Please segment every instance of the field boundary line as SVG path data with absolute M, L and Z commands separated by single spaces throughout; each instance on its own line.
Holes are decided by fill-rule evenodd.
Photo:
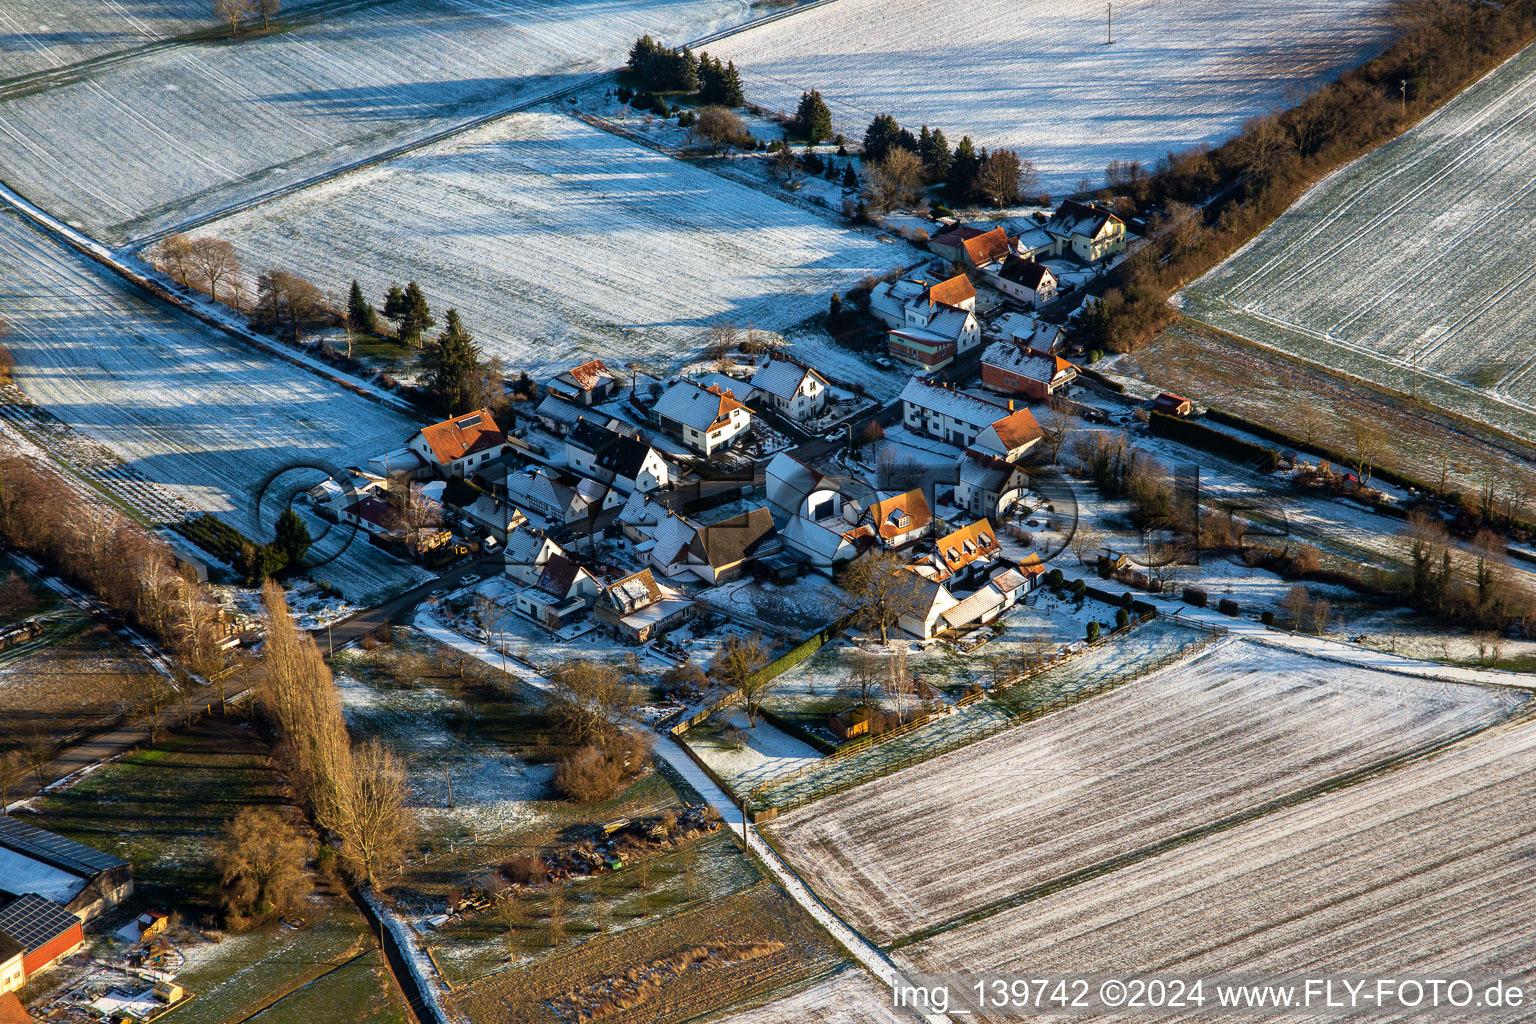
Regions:
M 1490 722 L 1470 725 L 1395 755 L 1389 756 L 1201 825 L 1031 886 L 1023 890 L 922 929 L 889 943 L 884 949 L 893 951 L 922 942 L 957 928 L 983 921 L 997 914 L 1049 896 L 1113 872 L 1152 859 L 1179 848 L 1302 804 L 1322 795 L 1349 788 L 1431 758 L 1482 734 L 1536 719 L 1536 709 L 1529 698 L 1511 712 Z

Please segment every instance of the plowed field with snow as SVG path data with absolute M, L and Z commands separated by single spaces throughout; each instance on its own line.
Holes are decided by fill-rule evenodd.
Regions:
M 8 79 L 77 63 L 185 33 L 218 29 L 208 3 L 197 0 L 9 0 L 0 7 L 0 79 Z
M 757 1008 L 737 1012 L 719 1020 L 717 1024 L 907 1024 L 911 1019 L 907 1011 L 892 1007 L 892 993 L 866 972 L 856 966 L 848 968 L 801 991 L 777 998 Z
M 1536 440 L 1536 303 L 1536 266 L 1527 237 L 1536 185 L 1536 49 L 1535 45 L 1518 54 L 1402 136 L 1321 181 L 1255 239 L 1180 294 L 1183 310 L 1195 319 L 1298 357 L 1365 378 Z
M 209 225 L 201 232 L 231 240 L 252 272 L 272 265 L 289 269 L 342 294 L 355 276 L 378 302 L 391 282 L 419 281 L 434 308 L 457 307 L 484 349 L 535 375 L 598 355 L 615 364 L 634 359 L 667 368 L 694 357 L 710 324 L 719 318 L 776 332 L 825 309 L 831 291 L 845 290 L 867 275 L 918 262 L 922 256 L 903 242 L 887 243 L 558 113 L 520 113 L 416 153 L 268 203 Z
M 633 41 L 644 32 L 680 42 L 746 19 L 747 5 L 724 0 L 390 0 L 349 6 L 285 31 L 159 48 L 39 87 L 0 91 L 0 179 L 57 217 L 79 223 L 91 234 L 118 242 L 160 230 L 425 137 L 459 123 L 535 100 L 622 64 Z
M 1226 138 L 1250 117 L 1279 102 L 1287 86 L 1323 79 L 1377 51 L 1386 36 L 1376 0 L 1123 0 L 1114 4 L 1114 43 L 1106 46 L 1106 5 L 1098 0 L 976 0 L 961 7 L 938 0 L 840 0 L 709 43 L 708 53 L 739 65 L 748 101 L 793 112 L 803 90 L 820 89 L 832 111 L 836 130 L 859 139 L 875 114 L 888 112 L 915 132 L 922 123 L 943 129 L 952 146 L 969 133 L 979 146 L 1013 148 L 1036 163 L 1045 189 L 1060 193 L 1086 174 L 1097 182 L 1110 159 L 1153 161 L 1173 150 Z
M 1529 811 L 1536 796 L 1536 725 L 1526 724 L 1485 734 L 1431 759 L 1332 793 L 922 942 L 899 952 L 897 962 L 930 972 L 1017 973 L 1161 972 L 1210 976 L 1216 973 L 1322 976 L 1342 972 L 1389 976 L 1506 978 L 1536 968 L 1536 933 L 1530 928 L 1530 886 L 1536 825 Z M 1528 1002 L 1518 1010 L 1486 1010 L 1489 1020 L 1530 1020 L 1536 1012 Z M 1439 1019 L 1473 1019 L 1467 1015 L 1439 1013 Z M 1401 1019 L 1425 1019 L 1422 1009 Z
M 140 478 L 175 492 L 193 505 L 251 533 L 254 489 L 270 473 L 299 459 L 321 459 L 339 467 L 364 463 L 375 454 L 397 447 L 418 428 L 413 421 L 282 361 L 251 351 L 193 321 L 140 298 L 100 268 L 8 212 L 0 212 L 0 306 L 11 329 L 4 343 L 15 359 L 14 377 L 22 390 L 52 414 L 116 453 Z M 319 576 L 335 581 L 355 600 L 416 578 L 418 571 L 361 542 Z
M 1227 818 L 1305 794 L 1312 788 L 1502 721 L 1530 696 L 1523 691 L 1429 681 L 1342 665 L 1242 640 L 1228 640 L 1142 679 L 930 761 L 793 811 L 769 827 L 797 870 L 816 881 L 827 902 L 874 940 L 885 942 L 1009 905 L 1026 889 L 1138 852 Z

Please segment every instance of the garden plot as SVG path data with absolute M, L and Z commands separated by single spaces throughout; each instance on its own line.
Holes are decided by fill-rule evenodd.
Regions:
M 1528 692 L 1430 681 L 1359 669 L 1230 639 L 1146 677 L 882 781 L 829 798 L 774 825 L 780 845 L 803 873 L 823 880 L 827 901 L 882 943 L 1006 905 L 1025 890 L 1302 794 L 1315 787 L 1475 732 L 1511 716 L 1531 698 Z
M 889 112 L 915 132 L 920 123 L 943 128 L 952 146 L 966 133 L 988 148 L 1011 147 L 1035 161 L 1047 191 L 1068 190 L 1084 174 L 1097 181 L 1111 159 L 1135 159 L 1150 163 L 1173 149 L 1220 140 L 1235 132 L 1245 119 L 1270 109 L 1293 83 L 1321 80 L 1378 49 L 1387 34 L 1376 3 L 1365 0 L 1178 0 L 1170 3 L 1132 0 L 1114 5 L 1114 45 L 1106 45 L 1105 5 L 1087 0 L 1011 2 L 980 0 L 958 17 L 953 6 L 921 0 L 841 0 L 710 43 L 710 55 L 733 60 L 741 70 L 748 100 L 793 112 L 802 90 L 820 89 L 831 108 L 836 129 L 859 139 L 875 113 Z
M 292 269 L 323 287 L 343 291 L 357 277 L 370 295 L 381 296 L 393 281 L 419 280 L 434 307 L 457 307 L 485 350 L 537 376 L 600 354 L 610 365 L 636 359 L 663 371 L 694 359 L 709 326 L 719 320 L 776 332 L 826 308 L 830 294 L 917 256 L 910 248 L 851 229 L 557 113 L 538 112 L 515 115 L 444 143 L 217 221 L 203 231 L 233 241 L 251 273 L 272 265 Z
M 448 128 L 548 96 L 621 64 L 633 40 L 644 32 L 679 41 L 738 23 L 751 14 L 747 5 L 721 0 L 565 0 L 397 0 L 363 5 L 274 34 L 154 49 L 47 88 L 17 92 L 0 102 L 0 178 L 51 213 L 114 241 L 143 236 L 424 139 Z
M 192 320 L 132 294 L 96 266 L 10 214 L 0 214 L 0 297 L 11 329 L 5 344 L 15 359 L 14 379 L 33 401 L 78 433 L 113 452 L 130 472 L 116 475 L 108 467 L 97 472 L 98 482 L 150 517 L 189 507 L 213 513 L 239 530 L 269 536 L 274 521 L 269 512 L 258 532 L 252 515 L 256 488 L 268 475 L 297 462 L 318 461 L 339 467 L 364 464 L 375 454 L 397 447 L 418 428 L 414 422 L 286 362 L 254 352 Z M 316 572 L 355 601 L 373 598 L 424 577 L 420 569 L 399 562 L 358 539 L 340 558 Z M 142 496 L 145 482 L 168 494 L 164 513 Z M 78 456 L 99 465 L 94 447 L 82 453 L 49 449 L 69 463 Z
M 1528 809 L 1536 795 L 1536 725 L 1492 731 L 1433 758 L 1358 785 L 1328 794 L 943 934 L 906 949 L 897 960 L 935 974 L 962 963 L 970 974 L 1049 972 L 1166 972 L 1209 977 L 1222 971 L 1273 977 L 1305 971 L 1315 977 L 1342 972 L 1398 977 L 1510 977 L 1536 967 L 1536 939 L 1529 926 L 1528 902 L 1532 842 L 1536 831 Z M 1501 1019 L 1531 1019 L 1507 1010 Z
M 105 4 L 99 0 L 8 0 L 0 9 L 0 74 L 6 79 L 62 67 L 181 34 L 219 28 L 207 4 L 196 0 L 132 0 Z
M 1442 407 L 1536 439 L 1536 357 L 1528 341 L 1536 330 L 1536 310 L 1528 300 L 1536 272 L 1527 250 L 1504 237 L 1510 224 L 1525 223 L 1536 187 L 1536 105 L 1530 98 L 1536 79 L 1536 47 L 1529 47 L 1397 139 L 1324 179 L 1249 244 L 1181 293 L 1182 310 L 1194 318 L 1275 349 L 1421 398 Z

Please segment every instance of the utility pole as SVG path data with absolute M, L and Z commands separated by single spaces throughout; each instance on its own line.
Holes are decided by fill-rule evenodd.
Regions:
M 1402 114 L 1406 117 L 1406 78 L 1400 81 L 1401 106 Z
M 1113 12 L 1113 5 L 1110 1 L 1107 5 L 1107 41 L 1106 45 L 1113 45 L 1113 22 L 1112 18 Z

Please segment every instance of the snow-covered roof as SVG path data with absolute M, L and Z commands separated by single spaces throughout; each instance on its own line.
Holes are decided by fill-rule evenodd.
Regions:
M 16 851 L 0 847 L 0 890 L 18 896 L 27 893 L 35 893 L 58 904 L 67 904 L 87 886 L 87 878 L 71 873 Z
M 1002 340 L 989 345 L 983 352 L 982 363 L 1024 378 L 1048 384 L 1060 373 L 1074 369 L 1073 364 L 1058 356 L 1036 351 L 1011 340 Z
M 617 515 L 618 521 L 622 524 L 637 527 L 653 526 L 668 514 L 666 507 L 655 501 L 647 494 L 637 491 L 631 494 Z
M 1014 242 L 1014 249 L 1020 253 L 1029 253 L 1050 247 L 1053 243 L 1050 234 L 1041 226 L 1033 226 L 1020 232 Z
M 541 468 L 532 471 L 508 476 L 506 482 L 509 499 L 516 503 L 526 502 L 563 510 L 571 508 L 576 502 L 576 492 L 555 480 L 548 472 Z
M 656 415 L 688 426 L 700 431 L 707 431 L 729 417 L 730 413 L 736 409 L 746 408 L 743 404 L 717 387 L 706 388 L 686 379 L 674 384 L 661 395 L 653 409 Z
M 807 496 L 823 484 L 824 479 L 821 474 L 783 451 L 774 456 L 765 469 L 765 490 L 769 503 L 790 514 L 796 513 Z M 835 483 L 828 483 L 832 489 L 836 489 Z
M 793 546 L 820 556 L 830 562 L 837 557 L 844 545 L 853 543 L 857 530 L 838 531 L 814 522 L 803 516 L 796 515 L 790 518 L 782 534 L 786 541 Z
M 1095 239 L 1110 221 L 1117 221 L 1114 215 L 1100 209 L 1071 200 L 1064 200 L 1044 227 L 1047 232 L 1058 237 L 1068 238 L 1077 235 Z
M 953 629 L 962 627 L 984 619 L 1001 610 L 1006 603 L 1006 598 L 1000 591 L 990 586 L 986 586 L 963 599 L 957 604 L 941 613 L 946 626 Z
M 1023 471 L 1016 466 L 1001 459 L 972 449 L 967 449 L 961 462 L 959 477 L 960 481 L 984 491 L 1001 494 L 1015 474 L 1023 475 Z
M 1065 331 L 1059 326 L 1046 323 L 1026 314 L 1009 312 L 993 321 L 990 329 L 1003 338 L 1012 340 L 1037 352 L 1053 353 L 1065 343 Z
M 525 526 L 510 531 L 507 538 L 504 553 L 505 560 L 511 563 L 532 564 L 546 543 L 551 543 L 543 531 Z M 560 551 L 559 545 L 554 545 L 554 551 Z
M 697 527 L 684 517 L 673 514 L 665 517 L 658 522 L 650 534 L 656 543 L 652 549 L 652 556 L 660 565 L 669 565 L 675 562 L 691 543 L 697 532 Z
M 764 366 L 758 369 L 751 380 L 751 387 L 784 400 L 789 400 L 796 396 L 806 378 L 810 377 L 826 386 L 826 380 L 815 371 L 788 360 L 771 359 Z
M 604 593 L 606 600 L 617 609 L 631 608 L 637 610 L 662 598 L 662 590 L 655 580 L 650 570 L 646 569 L 611 584 Z
M 727 393 L 739 401 L 744 401 L 748 399 L 752 390 L 751 384 L 723 373 L 713 371 L 700 374 L 691 375 L 690 379 L 700 387 L 705 389 L 718 388 L 721 393 Z
M 617 379 L 599 359 L 594 359 L 557 375 L 556 381 L 584 392 L 590 392 L 611 384 Z
M 931 410 L 958 421 L 984 427 L 1007 413 L 1006 407 L 954 389 L 928 383 L 918 378 L 912 378 L 904 387 L 899 397 L 905 403 L 921 408 Z
M 408 448 L 400 448 L 382 455 L 371 458 L 368 464 L 381 476 L 387 476 L 401 472 L 413 473 L 426 465 L 425 460 L 416 452 Z
M 1025 587 L 1028 581 L 1026 576 L 1015 568 L 1008 567 L 991 579 L 988 585 L 997 589 L 1004 594 Z
M 537 417 L 572 427 L 584 416 L 589 415 L 590 411 L 572 403 L 552 393 L 545 396 L 534 412 Z
M 1038 290 L 1043 282 L 1050 278 L 1054 282 L 1054 276 L 1048 267 L 1030 260 L 1014 257 L 1010 257 L 1005 261 L 1000 270 L 998 276 L 1003 279 L 1033 290 Z

